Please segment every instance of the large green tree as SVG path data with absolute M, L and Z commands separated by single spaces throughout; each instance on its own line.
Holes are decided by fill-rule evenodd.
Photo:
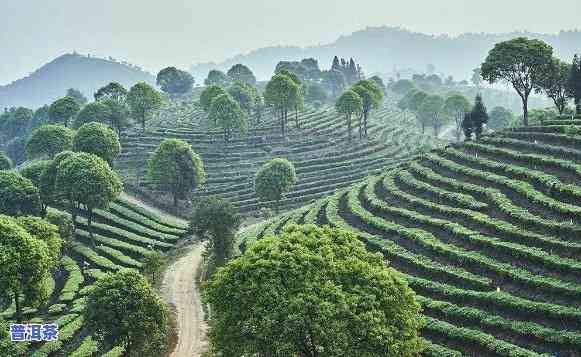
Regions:
M 348 133 L 348 140 L 351 141 L 352 139 L 352 123 L 353 117 L 359 117 L 363 110 L 363 102 L 360 96 L 356 92 L 351 90 L 347 90 L 340 96 L 336 103 L 336 111 L 339 113 L 344 115 Z
M 19 173 L 15 171 L 0 171 L 0 214 L 13 216 L 30 215 L 39 216 L 42 212 L 39 189 L 34 185 L 32 181 L 24 177 Z
M 210 244 L 208 248 L 212 255 L 216 267 L 220 267 L 224 265 L 234 256 L 235 252 L 236 234 L 242 222 L 242 218 L 238 213 L 236 209 L 230 202 L 218 197 L 209 197 L 198 203 L 194 209 L 190 222 L 190 229 L 199 237 L 205 240 L 208 240 Z
M 51 163 L 51 160 L 37 160 L 27 164 L 24 168 L 21 169 L 20 174 L 24 177 L 28 179 L 40 190 L 42 182 L 42 176 L 46 169 L 47 170 Z M 40 194 L 41 202 L 41 215 L 45 216 L 47 208 L 47 203 L 43 199 L 42 193 Z
M 249 117 L 252 115 L 252 111 L 256 102 L 256 98 L 258 94 L 255 88 L 247 84 L 240 82 L 235 82 L 228 88 L 227 92 L 239 105 L 241 109 L 247 113 Z
M 227 76 L 231 79 L 232 83 L 238 81 L 254 86 L 256 85 L 256 78 L 252 71 L 246 66 L 242 64 L 237 64 L 228 69 Z
M 279 237 L 266 237 L 251 245 L 244 255 L 217 272 L 205 290 L 205 297 L 212 311 L 209 336 L 212 350 L 219 355 L 234 356 L 359 356 L 363 357 L 382 356 L 420 356 L 423 346 L 419 331 L 422 326 L 421 307 L 401 274 L 386 266 L 382 256 L 368 252 L 354 233 L 343 230 L 309 225 L 288 227 Z
M 57 154 L 52 161 L 51 160 L 45 170 L 41 173 L 39 189 L 40 189 L 40 197 L 44 207 L 51 205 L 60 206 L 66 198 L 61 195 L 62 192 L 56 187 L 57 169 L 61 162 L 74 155 L 74 152 L 70 151 L 64 151 Z
M 213 86 L 226 87 L 230 84 L 231 81 L 229 77 L 223 72 L 219 70 L 210 70 L 207 77 L 204 82 L 205 85 L 209 87 L 209 86 Z
M 298 95 L 294 105 L 295 115 L 295 119 L 296 129 L 300 128 L 299 118 L 298 114 L 300 110 L 304 109 L 304 97 L 306 94 L 307 88 L 305 84 L 304 85 L 298 75 L 288 70 L 284 69 L 277 73 L 277 74 L 286 76 L 292 80 L 299 88 Z
M 170 94 L 184 94 L 190 91 L 193 87 L 195 81 L 193 76 L 189 73 L 185 71 L 178 69 L 174 67 L 168 67 L 161 70 L 157 75 L 156 82 L 158 86 L 160 86 L 163 91 Z
M 300 95 L 300 88 L 292 79 L 287 76 L 278 74 L 272 77 L 272 78 L 268 83 L 265 90 L 264 95 L 265 104 L 273 109 L 274 112 L 278 115 L 281 128 L 281 133 L 285 138 L 289 111 L 295 108 L 299 100 Z
M 343 92 L 347 85 L 347 81 L 344 74 L 338 70 L 331 70 L 323 72 L 323 84 L 328 88 L 332 95 L 332 98 L 336 98 Z
M 523 110 L 523 125 L 528 126 L 528 103 L 529 97 L 533 90 L 540 87 L 543 74 L 549 69 L 552 62 L 553 50 L 551 46 L 539 40 L 520 37 L 511 40 L 498 43 L 494 47 L 489 53 L 481 68 L 481 72 L 482 78 L 492 84 L 499 81 L 503 81 L 511 84 L 522 100 Z
M 224 94 L 215 98 L 212 102 L 208 116 L 210 120 L 218 126 L 222 128 L 224 140 L 228 144 L 230 140 L 234 131 L 238 131 L 242 133 L 246 132 L 246 118 L 237 102 L 228 94 Z
M 292 187 L 297 181 L 296 171 L 293 164 L 288 160 L 281 158 L 275 158 L 263 165 L 259 170 L 256 175 L 254 184 L 256 193 L 260 200 L 265 201 L 276 201 L 276 210 L 278 211 L 280 207 L 280 202 L 283 197 Z
M 470 103 L 462 94 L 456 94 L 446 98 L 443 110 L 444 114 L 448 116 L 454 120 L 456 127 L 456 141 L 460 141 L 462 130 L 462 122 L 466 113 L 470 111 Z
M 96 282 L 95 286 L 87 296 L 87 302 L 84 314 L 87 328 L 102 336 L 106 343 L 112 345 L 123 345 L 126 356 L 163 355 L 167 352 L 166 338 L 169 332 L 169 313 L 165 304 L 141 274 L 135 270 L 125 269 L 114 273 L 107 273 Z
M 489 120 L 487 126 L 491 128 L 496 130 L 508 127 L 513 122 L 514 118 L 513 113 L 509 110 L 501 106 L 497 106 L 492 109 L 489 115 Z
M 569 77 L 567 83 L 567 87 L 568 97 L 573 98 L 576 108 L 576 114 L 581 116 L 581 56 L 575 54 L 571 67 Z
M 215 98 L 219 96 L 227 93 L 222 87 L 214 85 L 213 85 L 204 89 L 200 96 L 200 104 L 205 111 L 209 111 L 212 104 L 212 102 Z
M 61 124 L 67 127 L 76 114 L 81 110 L 80 106 L 74 98 L 69 96 L 64 97 L 59 99 L 52 103 L 49 109 L 49 119 L 51 123 Z
M 72 149 L 75 132 L 72 130 L 59 125 L 52 125 L 43 125 L 34 130 L 26 143 L 26 154 L 28 159 L 45 158 L 51 159 L 58 153 Z
M 470 114 L 470 118 L 473 125 L 473 129 L 477 139 L 479 139 L 483 131 L 483 126 L 487 123 L 489 118 L 486 107 L 482 97 L 479 93 L 475 98 L 475 103 Z
M 116 82 L 112 82 L 97 91 L 94 96 L 95 100 L 106 106 L 108 110 L 107 115 L 108 124 L 115 129 L 119 135 L 123 129 L 130 126 L 129 115 L 129 109 L 127 105 L 127 99 L 128 91 L 120 84 Z
M 444 104 L 444 100 L 441 96 L 437 95 L 428 95 L 424 100 L 421 105 L 419 111 L 419 117 L 421 121 L 422 127 L 422 132 L 424 132 L 425 125 L 429 123 L 432 127 L 434 131 L 434 136 L 438 136 L 440 129 L 444 122 L 446 118 L 442 111 Z
M 85 124 L 79 128 L 75 135 L 73 145 L 73 150 L 79 152 L 84 152 L 93 154 L 103 159 L 111 166 L 114 160 L 119 154 L 121 150 L 121 147 L 118 136 L 115 131 L 102 123 L 93 122 Z
M 92 154 L 82 152 L 80 153 L 75 153 L 64 160 L 58 165 L 57 170 L 55 186 L 61 196 L 67 200 L 73 217 L 73 221 L 76 225 L 76 219 L 82 207 L 87 211 L 88 232 L 92 235 L 92 225 L 93 212 L 95 208 L 106 209 L 109 203 L 115 201 L 121 193 L 123 186 L 120 177 L 109 166 L 104 160 L 97 156 Z
M 17 322 L 22 322 L 22 304 L 29 306 L 37 306 L 48 299 L 48 280 L 51 271 L 55 266 L 54 259 L 46 242 L 35 237 L 11 217 L 0 215 L 0 294 L 4 297 L 10 296 L 15 302 Z
M 19 107 L 17 108 L 11 108 L 0 115 L 0 139 L 3 138 L 9 140 L 15 137 L 24 135 L 31 126 L 34 118 L 34 112 L 30 109 L 23 107 Z
M 192 149 L 188 143 L 182 140 L 176 139 L 165 139 L 160 144 L 149 161 L 148 166 L 148 174 L 151 180 L 163 190 L 172 194 L 174 206 L 177 206 L 179 199 L 186 199 L 192 191 L 205 182 L 206 176 L 202 160 Z
M 145 82 L 140 82 L 132 86 L 127 96 L 127 102 L 131 110 L 132 115 L 135 120 L 141 124 L 143 132 L 145 129 L 145 124 L 150 118 L 161 106 L 163 101 L 159 92 Z
M 110 99 L 120 102 L 124 102 L 127 98 L 128 92 L 123 86 L 117 82 L 112 82 L 107 85 L 99 89 L 94 95 L 95 101 L 101 101 L 105 100 Z
M 568 97 L 567 94 L 567 83 L 570 73 L 571 66 L 557 58 L 553 58 L 551 63 L 545 72 L 541 74 L 540 86 L 538 89 L 539 92 L 544 92 L 548 97 L 552 99 L 560 115 L 562 115 L 567 106 Z
M 77 89 L 73 88 L 69 88 L 66 92 L 66 96 L 68 96 L 74 98 L 80 106 L 81 106 L 85 105 L 88 101 L 87 99 L 81 91 Z
M 393 84 L 390 89 L 394 92 L 401 95 L 405 95 L 410 91 L 416 88 L 415 87 L 414 83 L 410 80 L 406 79 L 402 79 L 400 80 L 399 80 L 394 83 Z
M 82 108 L 76 116 L 72 126 L 74 129 L 78 129 L 83 125 L 92 122 L 108 123 L 110 115 L 109 107 L 99 100 L 98 102 L 93 102 L 86 105 Z

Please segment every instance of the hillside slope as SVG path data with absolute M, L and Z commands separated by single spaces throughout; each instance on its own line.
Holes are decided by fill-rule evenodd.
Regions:
M 332 56 L 354 57 L 367 73 L 383 72 L 395 66 L 401 68 L 414 68 L 422 72 L 428 63 L 435 65 L 437 71 L 452 75 L 458 79 L 469 79 L 473 69 L 479 66 L 489 50 L 498 42 L 520 36 L 525 36 L 544 40 L 555 48 L 556 55 L 569 61 L 578 50 L 573 44 L 581 42 L 581 31 L 565 31 L 558 34 L 547 34 L 518 32 L 499 34 L 482 34 L 466 33 L 457 37 L 429 35 L 392 27 L 370 27 L 342 37 L 330 44 L 303 48 L 299 47 L 267 47 L 228 59 L 220 63 L 209 63 L 193 65 L 192 72 L 196 78 L 206 78 L 209 70 L 216 68 L 226 70 L 235 64 L 242 63 L 253 69 L 259 79 L 270 78 L 279 60 L 298 60 L 311 57 L 317 58 L 324 69 L 330 67 Z
M 246 246 L 254 240 L 278 232 L 291 223 L 329 225 L 345 228 L 356 232 L 371 250 L 381 252 L 390 265 L 405 275 L 423 307 L 427 324 L 422 333 L 428 341 L 428 356 L 536 356 L 540 355 L 579 356 L 581 351 L 581 158 L 581 129 L 572 130 L 572 125 L 581 125 L 581 121 L 554 121 L 542 126 L 519 128 L 494 134 L 479 141 L 452 146 L 423 155 L 324 199 L 261 224 L 248 227 L 241 233 L 242 247 Z
M 77 88 L 90 100 L 96 90 L 112 81 L 116 81 L 127 87 L 139 81 L 145 81 L 151 84 L 155 84 L 155 77 L 135 66 L 104 59 L 84 56 L 76 54 L 66 54 L 57 58 L 38 69 L 26 77 L 13 82 L 5 86 L 0 86 L 0 109 L 5 107 L 20 106 L 36 108 L 45 104 L 49 104 L 56 99 L 65 95 L 67 88 Z

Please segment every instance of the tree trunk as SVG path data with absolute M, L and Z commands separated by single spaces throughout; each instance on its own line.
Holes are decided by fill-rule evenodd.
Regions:
M 576 115 L 581 115 L 581 98 L 576 98 L 575 102 L 576 106 Z
M 16 321 L 19 323 L 23 322 L 22 321 L 22 314 L 19 296 L 18 292 L 15 291 L 14 293 L 14 297 L 16 310 Z
M 366 112 L 364 115 L 364 136 L 366 137 L 368 136 L 368 132 L 367 128 L 368 124 L 368 120 L 369 112 Z
M 351 118 L 350 116 L 346 116 L 347 123 L 348 129 L 348 139 L 350 143 L 352 140 L 352 133 L 351 122 Z
M 145 133 L 145 115 L 144 113 L 141 119 L 142 128 L 142 132 Z
M 178 204 L 177 193 L 174 192 L 173 195 L 173 204 L 174 208 L 177 208 Z
M 524 97 L 522 98 L 523 106 L 523 122 L 524 126 L 528 126 L 529 122 L 528 120 L 529 116 L 528 111 L 528 97 Z
M 298 115 L 298 106 L 295 111 L 295 116 L 296 128 L 299 129 L 300 129 L 300 125 Z
M 92 208 L 88 208 L 87 211 L 87 218 L 89 235 L 91 239 L 92 245 L 94 247 L 95 247 L 95 243 L 92 228 Z
M 425 124 L 423 121 L 421 124 L 422 132 L 422 134 L 425 134 Z

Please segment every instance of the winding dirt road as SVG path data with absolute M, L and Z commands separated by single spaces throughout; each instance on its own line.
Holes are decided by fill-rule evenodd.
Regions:
M 187 357 L 200 356 L 206 349 L 206 326 L 199 293 L 196 282 L 197 273 L 202 261 L 203 244 L 197 243 L 188 248 L 189 250 L 186 254 L 168 268 L 165 274 L 162 289 L 163 295 L 168 302 L 176 307 L 177 311 L 177 323 L 179 331 L 179 338 L 177 346 L 171 357 Z

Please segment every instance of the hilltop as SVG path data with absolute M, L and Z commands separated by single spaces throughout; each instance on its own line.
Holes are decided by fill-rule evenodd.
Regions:
M 454 37 L 444 35 L 436 36 L 393 27 L 370 27 L 343 37 L 330 44 L 310 47 L 298 47 L 286 46 L 261 48 L 246 54 L 242 54 L 218 63 L 203 63 L 192 66 L 192 72 L 196 78 L 205 78 L 209 70 L 215 68 L 225 70 L 237 63 L 242 63 L 252 68 L 259 79 L 269 79 L 277 63 L 281 60 L 298 60 L 311 57 L 316 58 L 322 64 L 327 64 L 334 56 L 353 57 L 364 66 L 365 73 L 385 72 L 393 67 L 402 68 L 413 68 L 418 71 L 424 71 L 428 63 L 434 64 L 437 72 L 452 75 L 459 80 L 469 79 L 473 69 L 479 66 L 489 50 L 498 42 L 521 36 L 541 39 L 554 47 L 557 56 L 569 60 L 578 49 L 574 44 L 581 42 L 581 31 L 563 31 L 557 34 L 547 34 L 524 32 L 515 32 L 499 34 L 467 33 Z
M 155 81 L 154 76 L 136 66 L 110 59 L 106 59 L 84 56 L 77 54 L 66 54 L 60 56 L 36 70 L 28 76 L 4 86 L 0 86 L 0 108 L 19 106 L 36 108 L 49 103 L 64 95 L 68 88 L 77 88 L 88 98 L 92 98 L 94 91 L 112 81 L 116 81 L 127 87 L 142 80 L 154 85 Z

